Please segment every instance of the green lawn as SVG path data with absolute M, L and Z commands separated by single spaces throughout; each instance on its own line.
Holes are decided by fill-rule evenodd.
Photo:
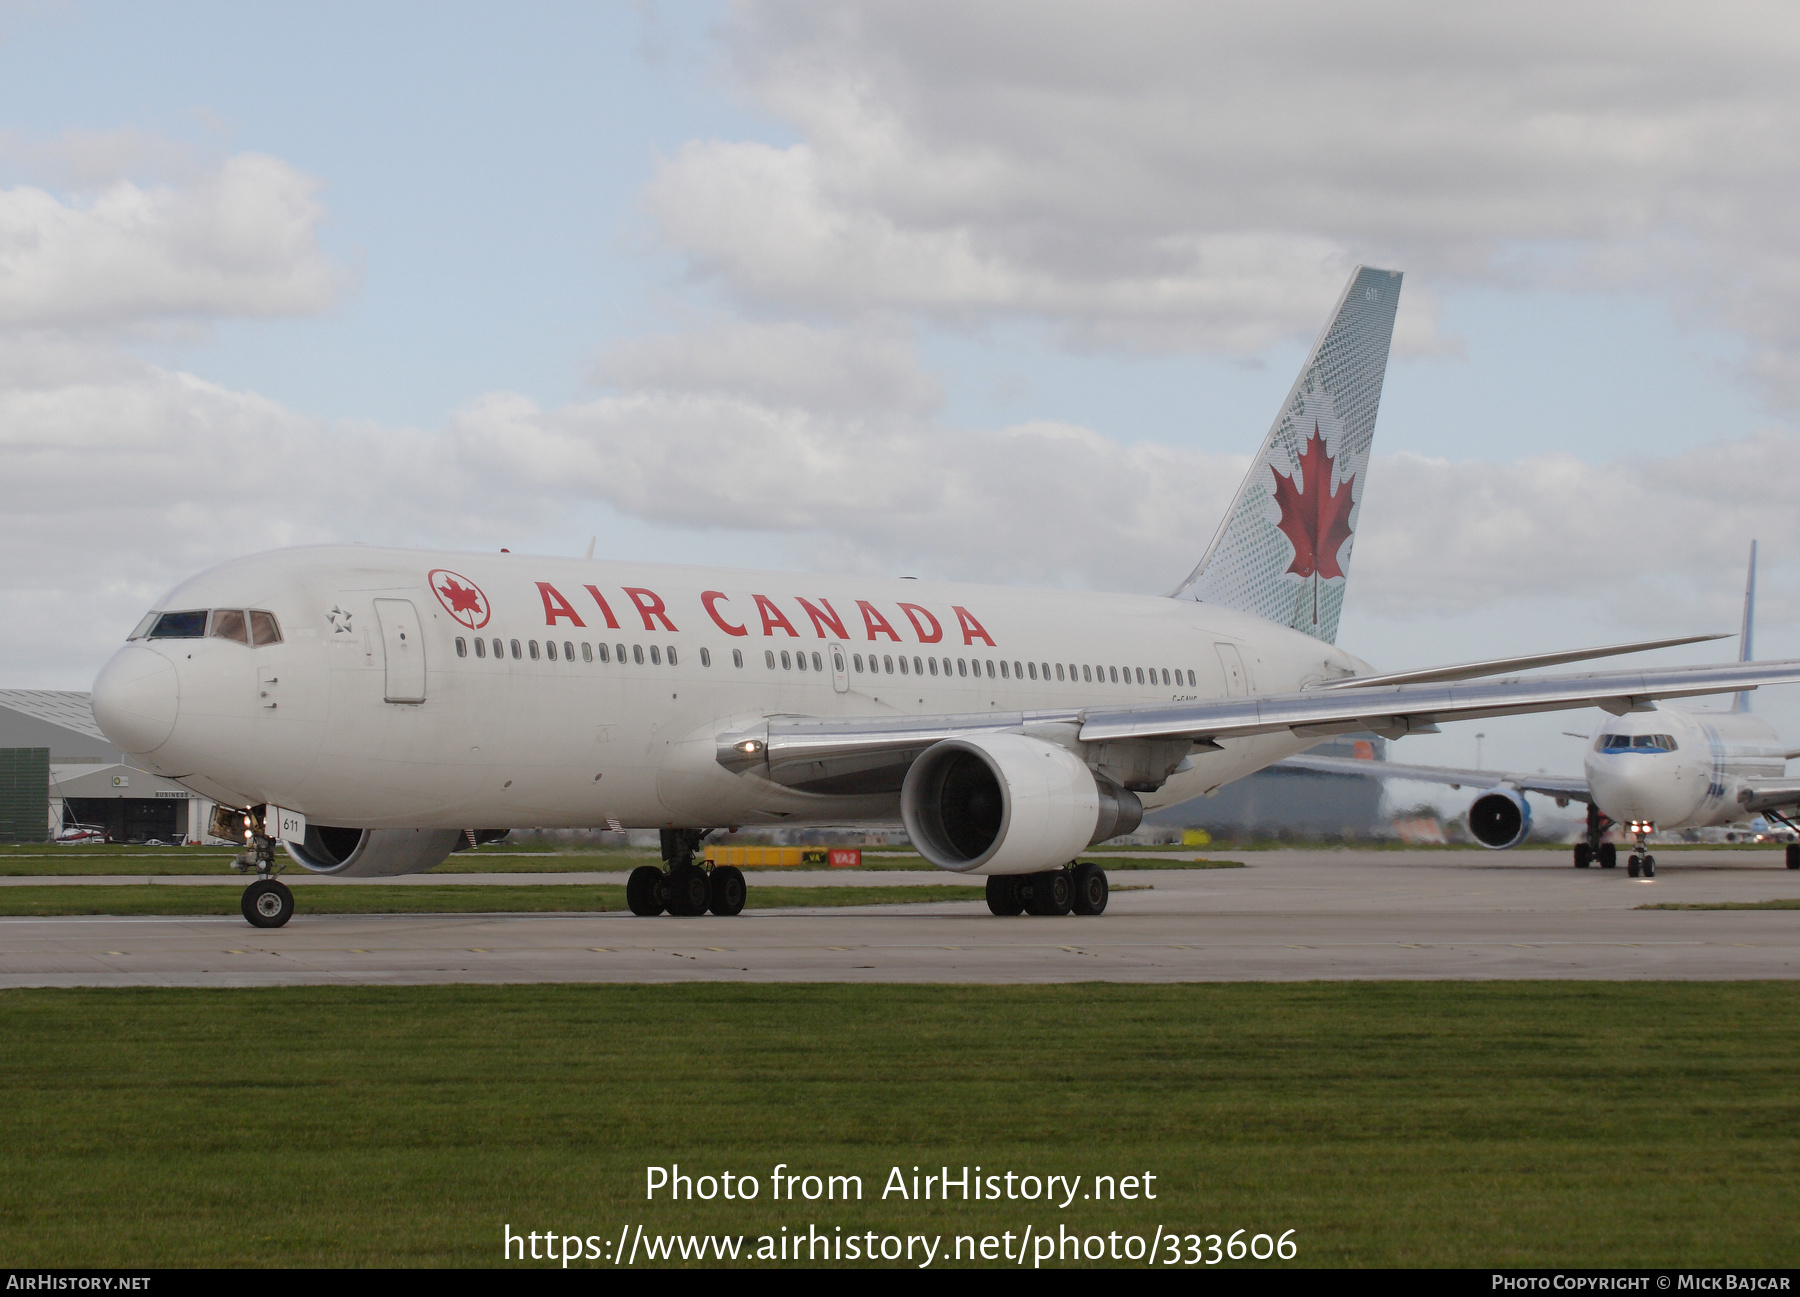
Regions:
M 758 1234 L 793 1230 L 973 1233 L 1036 1230 L 1295 1233 L 1301 1265 L 1792 1266 L 1800 1246 L 1795 1216 L 1800 1100 L 1793 1084 L 1800 984 L 1571 982 L 936 987 L 744 984 L 0 991 L 0 1252 L 9 1266 L 499 1264 L 502 1227 L 617 1238 L 622 1226 Z M 1155 1174 L 1155 1203 L 881 1202 L 891 1166 L 1028 1174 Z M 756 1203 L 645 1203 L 645 1166 L 677 1162 L 689 1175 L 728 1170 L 761 1178 Z M 771 1203 L 767 1177 L 778 1162 L 799 1173 L 861 1174 L 861 1204 Z
M 625 910 L 625 887 L 618 885 L 371 885 L 352 886 L 304 885 L 294 888 L 297 914 L 600 912 Z M 135 885 L 0 886 L 0 916 L 155 915 L 240 915 L 241 890 L 230 885 Z M 985 888 L 966 885 L 926 885 L 883 887 L 785 887 L 754 884 L 748 890 L 747 908 L 824 907 L 984 899 Z

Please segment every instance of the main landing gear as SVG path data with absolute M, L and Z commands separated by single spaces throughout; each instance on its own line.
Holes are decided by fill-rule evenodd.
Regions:
M 1078 864 L 1074 866 L 1025 875 L 995 875 L 987 878 L 986 899 L 991 912 L 998 916 L 1014 916 L 1026 912 L 1036 915 L 1097 915 L 1105 911 L 1109 897 L 1109 885 L 1104 870 L 1095 864 Z
M 676 916 L 699 916 L 707 912 L 726 917 L 741 913 L 747 898 L 747 885 L 741 870 L 732 866 L 714 866 L 709 870 L 695 859 L 707 830 L 667 830 L 661 830 L 661 852 L 665 868 L 646 865 L 636 868 L 629 877 L 626 888 L 628 908 L 636 915 L 649 917 L 666 912 Z
M 232 818 L 242 818 L 247 849 L 231 863 L 237 872 L 257 872 L 259 878 L 247 887 L 241 899 L 241 913 L 251 925 L 261 928 L 278 928 L 286 924 L 294 913 L 294 898 L 290 889 L 276 878 L 283 864 L 277 862 L 275 841 L 264 835 L 254 813 L 232 813 Z
M 1646 838 L 1654 829 L 1653 823 L 1646 821 L 1631 821 L 1628 828 L 1635 838 L 1635 844 L 1628 863 L 1628 875 L 1633 878 L 1642 877 L 1647 879 L 1655 877 L 1655 859 L 1646 849 Z
M 1575 868 L 1587 868 L 1597 862 L 1601 868 L 1610 869 L 1617 866 L 1616 844 L 1601 841 L 1606 830 L 1612 826 L 1612 821 L 1601 813 L 1591 801 L 1588 805 L 1586 830 L 1583 840 L 1575 844 L 1573 854 Z

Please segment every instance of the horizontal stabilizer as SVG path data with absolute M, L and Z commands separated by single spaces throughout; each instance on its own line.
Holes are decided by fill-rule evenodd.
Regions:
M 1477 678 L 1652 650 L 1730 637 L 1725 633 L 1711 633 L 1620 644 L 1586 649 L 1504 658 L 1335 680 L 1316 685 L 1316 689 L 1363 688 L 1396 684 L 1438 682 Z

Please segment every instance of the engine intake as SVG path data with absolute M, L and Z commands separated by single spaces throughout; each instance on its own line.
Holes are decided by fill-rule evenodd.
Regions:
M 346 877 L 381 877 L 423 872 L 443 862 L 464 838 L 462 831 L 410 829 L 367 830 L 308 824 L 302 844 L 284 843 L 290 857 L 310 872 Z
M 1133 830 L 1142 819 L 1142 804 L 1133 793 L 1098 780 L 1081 759 L 1064 747 L 1022 735 L 1002 733 L 942 740 L 921 754 L 908 769 L 901 795 L 902 818 L 915 847 L 934 865 L 960 873 L 1025 874 L 1061 866 L 1087 845 Z
M 1529 803 L 1515 790 L 1503 787 L 1491 790 L 1475 800 L 1468 811 L 1467 822 L 1471 833 L 1481 845 L 1490 849 L 1508 849 L 1523 841 L 1530 828 L 1531 814 Z

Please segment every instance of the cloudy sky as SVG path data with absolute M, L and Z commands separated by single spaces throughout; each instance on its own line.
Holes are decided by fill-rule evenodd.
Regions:
M 1735 626 L 1746 548 L 1763 541 L 1760 655 L 1800 657 L 1800 222 L 1800 12 L 1783 5 L 1005 3 L 380 5 L 130 4 L 0 0 L 0 578 L 10 610 L 0 669 L 7 686 L 82 688 L 140 613 L 185 574 L 240 552 L 323 539 L 565 553 L 739 563 L 1162 592 L 1191 569 L 1350 268 L 1362 261 L 1408 275 L 1339 639 L 1387 668 Z M 1583 717 L 1485 723 L 1487 763 L 1574 771 Z M 1472 761 L 1473 726 L 1398 748 L 1412 760 Z M 1800 737 L 1800 698 L 1763 705 Z

